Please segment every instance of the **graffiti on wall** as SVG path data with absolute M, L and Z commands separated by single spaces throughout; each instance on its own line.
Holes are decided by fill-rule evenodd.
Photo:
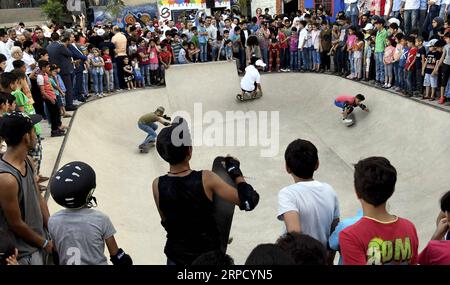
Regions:
M 128 6 L 120 12 L 120 13 L 117 17 L 113 17 L 110 13 L 107 12 L 103 6 L 99 6 L 93 7 L 94 15 L 94 24 L 103 23 L 112 23 L 113 25 L 117 25 L 122 28 L 127 24 L 134 24 L 138 22 L 141 24 L 144 24 L 151 20 L 158 15 L 158 8 L 156 3 L 152 4 L 148 4 L 135 6 Z

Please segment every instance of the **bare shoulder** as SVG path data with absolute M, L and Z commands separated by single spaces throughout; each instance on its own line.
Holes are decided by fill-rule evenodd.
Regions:
M 9 173 L 0 173 L 0 196 L 6 195 L 8 193 L 13 193 L 18 191 L 18 183 L 15 177 Z

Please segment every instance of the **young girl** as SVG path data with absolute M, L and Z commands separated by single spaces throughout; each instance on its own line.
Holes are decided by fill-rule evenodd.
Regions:
M 293 71 L 298 71 L 298 35 L 296 26 L 291 28 L 290 45 L 290 69 Z
M 367 34 L 365 35 L 364 54 L 364 62 L 363 60 L 364 66 L 365 76 L 364 80 L 367 81 L 369 81 L 370 71 L 371 66 L 372 50 L 374 44 L 372 38 L 373 37 L 369 34 Z
M 158 84 L 157 75 L 159 67 L 159 63 L 158 54 L 160 51 L 156 44 L 155 40 L 151 39 L 149 45 L 148 50 L 150 65 L 151 84 Z
M 276 38 L 272 38 L 271 40 L 271 44 L 269 46 L 269 55 L 268 72 L 272 72 L 273 68 L 277 72 L 281 71 L 280 70 L 280 46 Z
M 355 71 L 355 80 L 360 80 L 362 77 L 362 61 L 364 46 L 364 35 L 360 32 L 359 31 L 356 35 L 357 38 L 356 43 L 353 48 L 354 65 Z
M 350 64 L 350 75 L 347 76 L 348 79 L 352 79 L 356 77 L 355 74 L 354 57 L 353 46 L 355 45 L 356 41 L 355 28 L 352 26 L 348 28 L 348 34 L 346 43 L 345 47 L 346 46 L 348 53 L 348 57 Z
M 190 42 L 188 45 L 188 54 L 191 62 L 195 63 L 198 62 L 199 54 L 200 50 L 197 48 L 196 47 L 194 43 Z
M 135 78 L 136 86 L 137 88 L 141 88 L 145 87 L 145 81 L 143 76 L 142 75 L 137 58 L 136 59 L 132 61 L 132 64 Z
M 130 66 L 128 57 L 126 57 L 123 59 L 124 67 L 123 66 L 124 74 L 124 80 L 127 85 L 128 89 L 128 90 L 135 89 L 134 83 L 133 80 L 134 80 L 133 69 L 131 65 Z
M 311 48 L 312 55 L 313 69 L 311 69 L 315 72 L 319 72 L 320 68 L 320 58 L 321 46 L 319 26 L 317 23 L 313 23 L 312 26 L 311 34 L 312 50 Z
M 395 47 L 391 44 L 393 43 L 393 39 L 387 38 L 386 41 L 386 48 L 385 48 L 383 61 L 385 66 L 385 83 L 383 87 L 384 88 L 390 88 L 392 87 L 393 73 L 393 63 L 394 59 Z
M 102 98 L 103 96 L 103 81 L 104 67 L 104 63 L 103 59 L 100 55 L 100 53 L 98 49 L 97 48 L 93 48 L 92 53 L 93 51 L 93 56 L 90 60 L 91 69 L 91 73 L 93 80 L 94 90 L 95 94 L 97 97 Z

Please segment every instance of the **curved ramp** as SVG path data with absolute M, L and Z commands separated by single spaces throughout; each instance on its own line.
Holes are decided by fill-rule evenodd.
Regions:
M 167 72 L 167 89 L 145 90 L 113 96 L 84 105 L 78 110 L 60 164 L 75 160 L 82 160 L 92 165 L 97 173 L 97 188 L 95 195 L 100 203 L 98 209 L 109 215 L 118 232 L 116 237 L 120 246 L 130 253 L 137 264 L 165 264 L 164 248 L 165 236 L 152 196 L 151 183 L 154 178 L 167 172 L 168 168 L 154 149 L 145 155 L 138 153 L 137 148 L 146 135 L 137 128 L 137 120 L 142 114 L 153 110 L 160 105 L 166 106 L 169 114 L 181 110 L 192 116 L 192 127 L 207 129 L 213 119 L 206 117 L 199 120 L 193 103 L 202 102 L 203 113 L 214 110 L 225 116 L 215 118 L 223 125 L 232 121 L 243 121 L 245 117 L 226 118 L 226 111 L 279 111 L 279 137 L 276 143 L 280 151 L 273 157 L 261 157 L 261 147 L 237 146 L 233 147 L 217 146 L 205 139 L 203 145 L 194 148 L 192 168 L 210 169 L 214 158 L 228 153 L 235 155 L 241 160 L 244 174 L 261 195 L 261 202 L 253 212 L 236 212 L 231 233 L 234 239 L 228 251 L 238 264 L 243 264 L 250 251 L 259 243 L 274 242 L 281 232 L 281 224 L 277 219 L 277 192 L 293 181 L 285 171 L 283 154 L 288 143 L 299 137 L 311 140 L 319 150 L 320 166 L 314 178 L 331 184 L 338 193 L 342 217 L 353 215 L 359 206 L 353 188 L 353 163 L 368 156 L 386 156 L 397 169 L 399 175 L 396 191 L 389 203 L 391 212 L 414 221 L 418 230 L 421 249 L 434 231 L 434 222 L 439 209 L 438 200 L 450 185 L 448 166 L 450 159 L 450 114 L 414 102 L 386 92 L 333 76 L 314 74 L 272 74 L 262 77 L 264 98 L 244 103 L 237 102 L 235 96 L 239 89 L 239 81 L 233 63 L 222 62 L 171 67 Z M 336 95 L 363 93 L 371 113 L 355 112 L 357 123 L 350 129 L 340 123 L 340 111 L 333 104 Z M 244 128 L 237 131 L 247 136 L 251 130 Z M 52 213 L 58 208 L 52 203 Z

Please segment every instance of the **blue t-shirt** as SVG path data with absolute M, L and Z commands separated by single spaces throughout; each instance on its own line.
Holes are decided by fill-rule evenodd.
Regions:
M 401 56 L 399 60 L 399 67 L 404 67 L 406 63 L 408 55 L 408 53 L 409 49 L 407 47 L 403 47 L 402 55 Z
M 207 43 L 208 38 L 209 37 L 201 34 L 203 33 L 207 33 L 207 31 L 206 27 L 202 27 L 200 26 L 198 30 L 199 34 L 198 37 L 198 41 L 200 44 L 204 44 Z
M 340 251 L 339 240 L 339 233 L 346 228 L 354 224 L 358 221 L 363 217 L 363 213 L 362 209 L 359 209 L 356 216 L 349 218 L 343 220 L 339 222 L 334 231 L 330 236 L 329 239 L 329 244 L 330 248 L 336 251 Z M 338 264 L 341 265 L 343 264 L 342 257 L 340 257 L 339 260 Z

